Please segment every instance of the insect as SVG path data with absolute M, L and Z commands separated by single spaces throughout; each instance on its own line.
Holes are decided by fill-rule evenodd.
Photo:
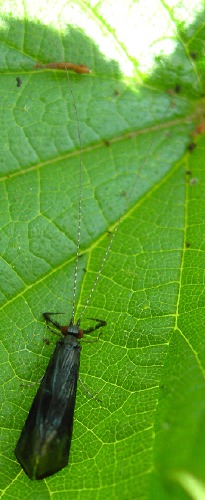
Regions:
M 45 373 L 33 402 L 22 432 L 15 449 L 15 455 L 30 479 L 42 479 L 57 472 L 63 468 L 68 464 L 68 460 L 71 442 L 78 375 L 80 363 L 80 356 L 81 346 L 78 341 L 83 335 L 91 332 L 107 324 L 102 320 L 97 320 L 96 327 L 83 331 L 80 327 L 79 321 L 75 326 L 72 322 L 67 326 L 62 326 L 51 318 L 54 313 L 44 313 L 43 315 L 51 330 L 53 326 L 65 336 L 57 342 L 54 352 L 50 360 Z
M 69 325 L 63 326 L 53 319 L 53 315 L 58 313 L 43 313 L 44 318 L 50 330 L 55 333 L 60 332 L 63 336 L 57 343 L 54 351 L 31 407 L 30 411 L 15 449 L 15 455 L 30 479 L 42 479 L 57 472 L 66 466 L 68 462 L 72 434 L 74 410 L 80 359 L 81 346 L 79 341 L 83 336 L 106 325 L 104 320 L 96 320 L 96 326 L 83 331 L 80 327 L 80 321 L 86 309 L 101 274 L 109 251 L 125 210 L 119 219 L 112 233 L 100 267 L 96 278 L 89 294 L 84 308 L 76 324 L 74 320 L 78 260 L 79 256 L 81 212 L 81 197 L 80 195 L 79 208 L 78 243 L 77 242 L 76 263 L 74 277 L 73 307 L 72 316 Z M 68 70 L 66 62 L 64 70 Z M 56 66 L 53 69 L 63 69 Z M 131 191 L 131 195 L 135 186 L 136 182 Z

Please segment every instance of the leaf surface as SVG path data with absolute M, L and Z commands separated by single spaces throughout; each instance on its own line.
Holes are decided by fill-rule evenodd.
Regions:
M 2 235 L 1 240 L 1 366 L 3 394 L 2 401 L 2 498 L 77 498 L 82 499 L 203 498 L 204 484 L 205 343 L 204 338 L 204 140 L 203 136 L 204 92 L 203 50 L 204 38 L 204 12 L 199 2 L 195 7 L 195 19 L 187 18 L 188 6 L 180 2 L 181 8 L 155 0 L 147 8 L 139 2 L 82 4 L 41 2 L 41 9 L 26 1 L 23 11 L 18 1 L 9 15 L 9 2 L 1 8 L 1 165 Z M 74 267 L 78 227 L 79 169 L 81 155 L 73 94 L 78 110 L 78 122 L 81 136 L 83 169 L 81 246 L 77 284 L 76 319 L 83 310 L 120 217 L 121 221 L 98 282 L 81 322 L 83 328 L 90 326 L 90 318 L 100 318 L 108 322 L 98 342 L 83 345 L 80 376 L 89 391 L 98 395 L 102 403 L 88 397 L 79 383 L 72 445 L 68 468 L 43 481 L 31 482 L 16 462 L 13 451 L 37 388 L 21 384 L 37 381 L 43 376 L 56 341 L 43 323 L 42 312 L 51 311 L 66 313 L 58 320 L 66 325 L 72 313 Z M 93 73 L 82 75 L 71 73 L 69 77 L 73 96 L 65 71 L 33 69 L 38 61 L 45 63 L 56 61 L 71 61 L 87 65 Z M 187 148 L 190 143 L 198 144 L 192 152 Z M 16 77 L 21 79 L 21 86 L 17 87 Z M 200 124 L 200 133 L 192 134 Z M 42 342 L 47 337 L 51 343 Z

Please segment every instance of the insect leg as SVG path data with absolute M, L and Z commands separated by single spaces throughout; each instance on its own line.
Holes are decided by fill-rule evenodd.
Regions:
M 90 320 L 95 321 L 98 323 L 93 327 L 91 327 L 85 330 L 84 329 L 84 334 L 87 334 L 92 332 L 102 327 L 106 326 L 106 321 L 100 319 L 94 318 L 87 318 Z
M 63 313 L 56 313 L 50 312 L 47 312 L 43 313 L 43 316 L 46 321 L 48 327 L 52 332 L 57 333 L 53 331 L 55 330 L 51 330 L 51 328 L 49 324 L 50 323 L 54 326 L 60 331 L 61 331 L 61 326 L 58 322 L 53 320 L 50 316 L 52 315 L 61 314 L 65 314 Z

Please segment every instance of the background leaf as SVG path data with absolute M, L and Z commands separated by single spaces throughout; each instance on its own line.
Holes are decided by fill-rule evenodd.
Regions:
M 155 2 L 80 3 L 42 2 L 35 7 L 31 2 L 1 2 L 1 189 L 2 211 L 1 311 L 2 435 L 2 498 L 39 498 L 56 497 L 88 499 L 117 498 L 204 498 L 204 425 L 205 399 L 204 366 L 205 362 L 204 321 L 204 200 L 203 135 L 190 135 L 199 123 L 203 132 L 204 106 L 204 73 L 203 69 L 204 13 L 200 3 Z M 31 482 L 16 462 L 13 451 L 36 391 L 36 386 L 20 386 L 24 383 L 38 380 L 44 373 L 55 343 L 42 321 L 43 311 L 61 311 L 66 313 L 63 323 L 68 322 L 71 315 L 74 263 L 76 250 L 80 151 L 73 100 L 65 71 L 33 70 L 37 62 L 47 63 L 58 60 L 80 62 L 93 70 L 89 75 L 69 75 L 77 106 L 83 153 L 83 217 L 78 282 L 76 319 L 83 309 L 119 216 L 123 217 L 97 287 L 81 323 L 86 329 L 90 317 L 103 318 L 107 323 L 99 342 L 83 346 L 80 376 L 90 391 L 99 394 L 102 404 L 89 399 L 79 384 L 72 447 L 68 467 L 45 481 Z M 186 147 L 195 140 L 197 147 L 191 154 Z M 50 345 L 43 343 L 44 337 L 50 338 Z M 17 88 L 17 77 L 23 84 Z

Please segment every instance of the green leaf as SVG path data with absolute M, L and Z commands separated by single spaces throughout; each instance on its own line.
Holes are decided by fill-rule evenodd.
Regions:
M 205 418 L 204 265 L 204 134 L 191 134 L 199 124 L 202 133 L 204 125 L 204 66 L 203 62 L 204 30 L 204 12 L 199 2 L 176 5 L 162 2 L 86 3 L 47 2 L 42 0 L 36 7 L 27 0 L 23 11 L 19 2 L 1 2 L 1 88 L 1 198 L 2 202 L 1 261 L 1 287 L 2 459 L 1 476 L 2 498 L 74 498 L 87 499 L 186 498 L 203 499 L 205 494 L 204 473 Z M 68 323 L 72 313 L 73 282 L 78 226 L 80 146 L 73 95 L 78 109 L 78 120 L 81 137 L 83 172 L 81 245 L 77 286 L 76 320 L 83 310 L 120 217 L 120 223 L 98 282 L 81 322 L 82 328 L 87 328 L 91 318 L 101 318 L 107 322 L 98 343 L 83 344 L 80 377 L 90 392 L 98 395 L 103 404 L 89 398 L 79 383 L 72 444 L 68 467 L 43 481 L 30 481 L 16 460 L 13 451 L 37 389 L 35 385 L 23 385 L 43 376 L 56 341 L 43 322 L 42 311 L 63 312 L 62 324 Z M 45 63 L 56 61 L 70 61 L 87 65 L 93 73 L 81 75 L 70 73 L 71 92 L 65 71 L 33 69 L 38 61 Z M 191 152 L 186 148 L 194 141 L 198 146 Z M 23 83 L 18 88 L 16 78 Z

